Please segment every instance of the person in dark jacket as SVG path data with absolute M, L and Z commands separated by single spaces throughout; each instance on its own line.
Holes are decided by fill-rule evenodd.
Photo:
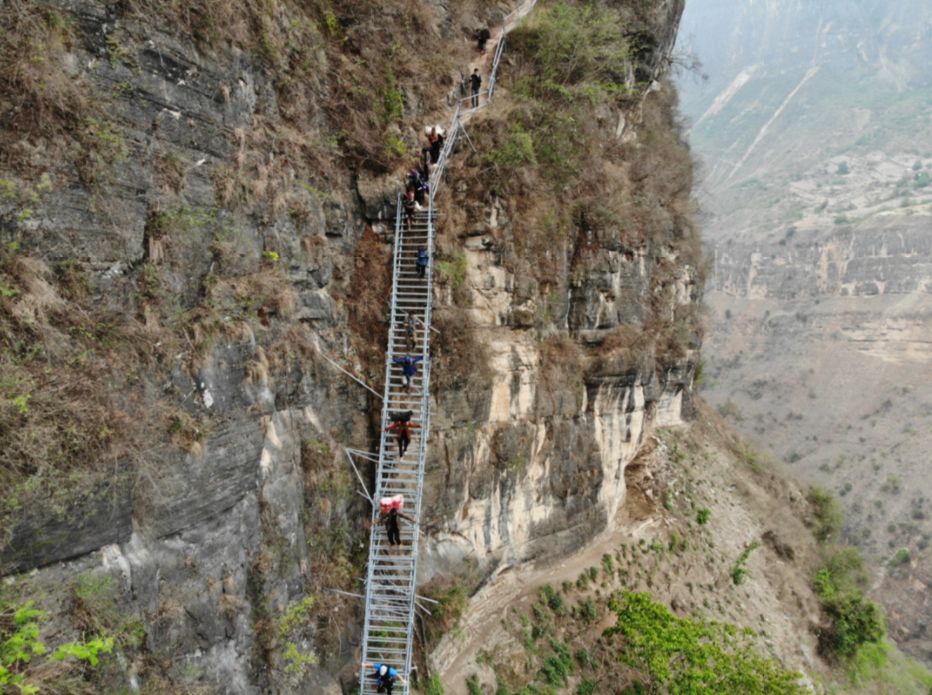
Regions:
M 478 68 L 476 68 L 470 78 L 472 101 L 472 107 L 476 109 L 479 105 L 479 92 L 481 87 L 482 81 Z
M 403 385 L 406 392 L 410 392 L 413 378 L 416 374 L 417 370 L 416 364 L 423 359 L 423 356 L 419 356 L 413 359 L 410 355 L 405 355 L 403 359 L 396 357 L 392 358 L 395 363 L 401 365 L 403 369 Z
M 429 166 L 431 162 L 431 150 L 428 146 L 418 149 L 419 166 L 424 182 L 429 182 Z
M 432 127 L 430 131 L 428 138 L 431 150 L 431 163 L 435 165 L 438 161 L 444 144 L 444 136 L 437 131 L 436 127 Z
M 373 668 L 374 670 L 372 677 L 377 680 L 377 693 L 387 693 L 387 695 L 392 695 L 392 691 L 395 679 L 399 680 L 403 685 L 407 685 L 406 681 L 395 669 L 383 664 L 373 663 L 362 663 L 362 668 Z
M 484 57 L 486 54 L 486 43 L 491 37 L 489 29 L 485 27 L 477 28 L 475 32 L 475 36 L 477 40 L 479 50 Z
M 399 449 L 399 460 L 403 458 L 411 440 L 411 429 L 420 428 L 420 425 L 414 424 L 409 421 L 399 421 L 394 423 L 389 427 L 384 429 L 385 432 L 396 432 L 397 441 Z
M 411 231 L 411 223 L 415 216 L 417 209 L 417 204 L 414 192 L 412 191 L 408 191 L 405 196 L 403 203 L 406 220 L 407 229 Z
M 417 251 L 416 264 L 417 275 L 418 279 L 424 279 L 426 274 L 427 267 L 429 263 L 429 255 L 425 247 L 419 246 Z

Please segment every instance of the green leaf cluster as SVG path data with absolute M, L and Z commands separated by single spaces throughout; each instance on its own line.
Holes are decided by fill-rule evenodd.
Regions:
M 828 626 L 821 629 L 819 636 L 820 649 L 826 657 L 838 659 L 849 659 L 856 656 L 861 648 L 866 645 L 879 643 L 886 636 L 886 621 L 880 607 L 864 595 L 863 588 L 868 584 L 868 577 L 858 550 L 853 547 L 846 547 L 828 556 L 813 578 L 813 584 L 829 622 Z
M 48 648 L 39 638 L 40 622 L 44 615 L 43 611 L 34 608 L 34 600 L 19 606 L 0 599 L 0 692 L 12 692 L 14 685 L 21 695 L 36 693 L 40 690 L 27 681 L 29 667 L 35 658 L 46 654 Z M 98 654 L 112 651 L 114 638 L 98 636 L 85 642 L 74 642 L 61 645 L 45 660 L 58 661 L 71 657 L 87 661 L 94 667 L 99 663 Z
M 734 584 L 739 585 L 743 584 L 747 577 L 751 576 L 749 572 L 744 566 L 749 557 L 751 552 L 762 545 L 759 540 L 755 540 L 744 549 L 735 564 L 730 573 Z
M 666 693 L 670 695 L 720 695 L 724 693 L 741 693 L 745 695 L 802 695 L 808 691 L 800 682 L 800 674 L 786 669 L 771 659 L 762 658 L 756 650 L 754 633 L 749 629 L 740 632 L 735 626 L 697 618 L 679 618 L 673 615 L 665 605 L 653 602 L 649 592 L 633 593 L 625 591 L 620 599 L 614 596 L 609 605 L 619 615 L 616 625 L 606 630 L 604 636 L 618 635 L 624 638 L 618 660 L 641 673 L 641 691 Z

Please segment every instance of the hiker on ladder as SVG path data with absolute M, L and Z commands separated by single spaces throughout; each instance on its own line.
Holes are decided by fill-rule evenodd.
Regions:
M 392 357 L 392 360 L 397 364 L 401 365 L 403 369 L 403 386 L 406 393 L 410 392 L 413 379 L 417 372 L 416 363 L 422 360 L 424 356 L 419 356 L 411 359 L 410 355 L 405 355 L 404 358 Z
M 371 676 L 377 680 L 378 689 L 377 693 L 387 693 L 387 695 L 392 695 L 392 691 L 394 684 L 394 680 L 398 679 L 401 684 L 407 685 L 406 681 L 395 669 L 383 664 L 373 663 L 362 663 L 362 668 L 374 668 L 375 672 Z
M 424 246 L 419 246 L 417 251 L 416 264 L 417 275 L 418 279 L 424 279 L 429 261 L 429 254 Z
M 410 430 L 420 428 L 420 425 L 411 423 L 408 419 L 399 419 L 382 431 L 389 432 L 397 432 L 397 441 L 399 449 L 399 459 L 402 459 L 410 443 Z M 409 419 L 412 411 L 407 411 L 406 415 Z
M 386 527 L 389 544 L 392 549 L 402 549 L 399 518 L 403 518 L 413 523 L 418 523 L 417 519 L 404 514 L 401 510 L 403 503 L 403 496 L 397 495 L 390 498 L 384 498 L 380 499 L 379 504 L 381 514 L 380 518 L 370 524 L 370 528 L 378 524 L 384 523 Z
M 407 312 L 404 318 L 402 325 L 404 331 L 407 350 L 410 354 L 414 349 L 415 337 L 415 325 L 417 320 L 412 312 Z

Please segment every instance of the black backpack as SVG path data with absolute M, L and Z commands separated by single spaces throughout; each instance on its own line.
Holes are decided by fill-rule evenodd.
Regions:
M 487 40 L 491 38 L 490 32 L 488 28 L 485 28 L 481 29 L 479 37 L 483 40 Z
M 408 411 L 394 412 L 390 414 L 390 420 L 393 422 L 409 422 L 413 414 L 413 410 L 406 410 Z

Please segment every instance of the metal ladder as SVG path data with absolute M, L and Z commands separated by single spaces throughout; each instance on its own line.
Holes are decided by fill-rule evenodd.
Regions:
M 430 196 L 427 208 L 415 217 L 409 231 L 403 221 L 401 194 L 397 199 L 389 337 L 385 366 L 385 385 L 381 418 L 381 432 L 372 521 L 379 520 L 378 499 L 398 494 L 404 495 L 406 512 L 419 520 L 428 439 L 430 431 L 430 350 L 435 222 L 446 166 L 458 140 L 467 137 L 461 117 L 487 106 L 493 93 L 497 68 L 505 46 L 505 32 L 534 7 L 536 0 L 526 0 L 518 9 L 506 16 L 490 73 L 486 102 L 476 109 L 463 109 L 472 96 L 460 100 L 440 155 L 430 174 Z M 416 579 L 419 524 L 401 521 L 402 550 L 389 550 L 386 529 L 380 524 L 372 528 L 366 583 L 366 610 L 361 650 L 362 662 L 386 665 L 397 670 L 409 682 L 415 614 L 418 607 L 426 610 L 416 595 Z M 403 323 L 407 312 L 412 312 L 416 319 L 412 357 L 423 356 L 408 394 L 402 388 L 403 370 L 391 357 L 403 357 L 407 352 Z M 411 423 L 420 426 L 412 433 L 411 442 L 403 458 L 399 458 L 393 436 L 383 430 L 391 425 L 390 413 L 412 409 Z M 377 688 L 372 669 L 361 668 L 359 695 L 375 695 Z M 417 278 L 416 257 L 419 246 L 426 248 L 429 260 L 424 279 Z M 394 687 L 395 694 L 408 695 L 410 687 L 398 681 Z
M 433 284 L 430 263 L 423 279 L 417 277 L 416 259 L 418 247 L 423 246 L 432 260 L 434 235 L 434 210 L 432 205 L 417 215 L 409 231 L 402 220 L 400 194 L 396 222 L 389 335 L 385 369 L 385 389 L 381 421 L 382 430 L 374 499 L 400 494 L 405 498 L 405 511 L 417 519 L 420 512 L 422 487 L 430 423 L 429 393 L 431 362 L 429 351 Z M 392 551 L 388 546 L 387 534 L 383 525 L 374 526 L 371 534 L 366 589 L 366 611 L 361 661 L 389 665 L 407 678 L 411 666 L 413 629 L 416 606 L 417 524 L 400 521 L 402 549 Z M 424 356 L 412 381 L 410 393 L 404 393 L 402 368 L 391 357 L 403 357 L 407 352 L 403 322 L 408 311 L 416 317 L 412 357 Z M 391 425 L 390 413 L 412 409 L 411 423 L 420 426 L 412 432 L 410 445 L 403 458 L 399 458 L 393 435 L 383 430 Z M 363 669 L 360 692 L 364 694 L 375 693 L 377 688 L 371 669 Z M 406 695 L 407 687 L 398 682 L 394 691 Z M 373 522 L 381 516 L 377 507 L 373 509 Z

